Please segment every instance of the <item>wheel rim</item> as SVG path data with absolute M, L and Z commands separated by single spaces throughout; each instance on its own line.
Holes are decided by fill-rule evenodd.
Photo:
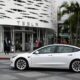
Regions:
M 22 70 L 26 69 L 26 61 L 23 59 L 19 59 L 16 64 L 17 69 Z
M 80 61 L 75 61 L 72 63 L 72 67 L 73 71 L 78 72 L 80 72 Z

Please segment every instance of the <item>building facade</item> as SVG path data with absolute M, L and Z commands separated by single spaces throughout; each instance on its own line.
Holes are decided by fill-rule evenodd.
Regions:
M 45 45 L 53 43 L 53 39 L 57 31 L 57 13 L 56 4 L 55 0 L 0 0 L 0 52 L 4 52 L 4 41 L 10 41 L 11 45 L 10 50 L 14 49 L 14 51 L 24 51 L 33 50 L 35 47 L 35 42 L 37 39 L 42 41 L 42 44 Z

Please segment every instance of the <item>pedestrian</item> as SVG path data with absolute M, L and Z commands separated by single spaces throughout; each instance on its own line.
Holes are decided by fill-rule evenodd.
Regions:
M 9 54 L 10 50 L 10 41 L 5 41 L 4 39 L 4 50 L 5 54 Z
M 42 46 L 42 42 L 41 41 L 37 39 L 35 42 L 35 45 L 36 49 L 41 47 Z
M 8 39 L 7 46 L 7 52 L 9 55 L 11 46 L 11 41 L 9 40 Z
M 64 44 L 68 44 L 68 39 L 66 38 L 64 39 L 62 39 L 61 43 Z
M 5 40 L 4 41 L 4 53 L 7 54 L 7 44 Z

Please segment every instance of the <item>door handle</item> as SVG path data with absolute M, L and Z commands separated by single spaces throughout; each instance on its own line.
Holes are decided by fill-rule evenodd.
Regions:
M 70 56 L 72 56 L 72 54 L 67 55 Z
M 51 56 L 53 55 L 49 55 L 47 56 Z

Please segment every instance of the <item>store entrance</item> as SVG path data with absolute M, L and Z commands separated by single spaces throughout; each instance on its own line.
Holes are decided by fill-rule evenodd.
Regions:
M 15 32 L 15 51 L 22 51 L 22 33 L 20 32 Z
M 31 49 L 31 34 L 30 34 L 27 32 L 19 31 L 21 32 L 15 32 L 15 51 L 17 52 L 26 51 L 30 51 Z
M 31 35 L 29 33 L 25 33 L 25 51 L 30 51 L 31 47 L 31 37 L 30 39 Z

